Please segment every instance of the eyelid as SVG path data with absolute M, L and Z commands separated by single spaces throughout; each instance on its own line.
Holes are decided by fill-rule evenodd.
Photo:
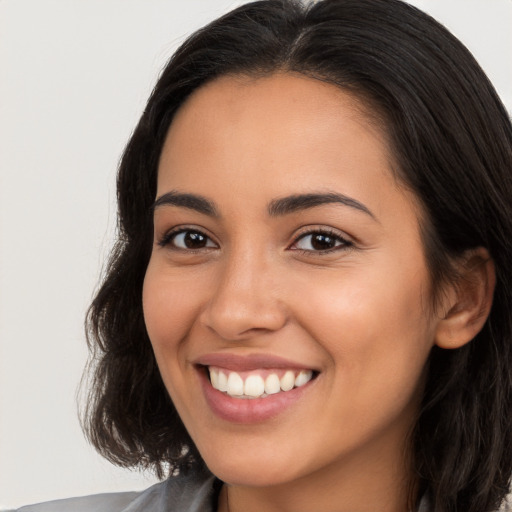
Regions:
M 192 232 L 201 234 L 214 244 L 217 248 L 219 247 L 218 243 L 209 235 L 205 229 L 189 225 L 182 225 L 180 226 L 176 226 L 165 231 L 162 235 L 157 237 L 157 244 L 161 247 L 165 248 L 166 247 L 178 251 L 196 252 L 199 251 L 212 249 L 214 247 L 206 247 L 195 249 L 178 247 L 172 244 L 172 242 L 180 233 Z
M 346 235 L 342 232 L 330 227 L 314 226 L 304 227 L 304 230 L 296 234 L 291 244 L 288 245 L 287 250 L 295 251 L 310 255 L 321 255 L 350 249 L 354 247 L 354 242 Z M 166 230 L 162 235 L 158 236 L 156 242 L 160 247 L 169 248 L 176 251 L 195 252 L 219 248 L 219 244 L 208 232 L 208 230 L 192 225 L 179 225 Z M 185 232 L 199 233 L 212 243 L 214 247 L 210 246 L 201 247 L 196 249 L 190 248 L 178 247 L 171 242 L 180 234 Z M 334 238 L 338 243 L 334 247 L 326 249 L 304 249 L 295 247 L 299 241 L 307 237 L 307 236 L 318 234 Z
M 288 250 L 297 251 L 309 255 L 318 255 L 327 254 L 350 249 L 354 247 L 354 242 L 347 236 L 338 231 L 333 228 L 323 227 L 310 227 L 296 235 L 292 243 L 288 248 Z M 329 249 L 318 250 L 294 248 L 292 247 L 300 241 L 308 236 L 316 234 L 326 235 L 335 239 L 341 243 Z

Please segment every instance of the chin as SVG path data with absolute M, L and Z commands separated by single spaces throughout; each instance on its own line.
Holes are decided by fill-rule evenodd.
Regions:
M 263 450 L 258 453 L 251 454 L 243 451 L 238 454 L 233 454 L 228 451 L 222 456 L 215 455 L 203 457 L 209 469 L 216 477 L 230 485 L 238 485 L 252 487 L 263 487 L 282 484 L 300 478 L 301 474 L 301 470 L 296 464 L 298 457 L 285 456 L 281 452 L 281 457 L 276 458 L 276 448 L 272 452 L 267 455 Z
M 291 474 L 281 468 L 277 469 L 275 464 L 271 459 L 269 461 L 256 467 L 246 464 L 242 466 L 238 466 L 227 464 L 221 464 L 215 463 L 208 466 L 210 470 L 217 478 L 230 485 L 250 487 L 265 487 L 278 485 L 295 480 L 298 475 Z

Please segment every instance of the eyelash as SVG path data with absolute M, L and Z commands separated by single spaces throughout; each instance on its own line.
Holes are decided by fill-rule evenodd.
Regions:
M 212 241 L 211 237 L 210 237 L 200 230 L 191 228 L 184 227 L 171 230 L 165 233 L 162 237 L 157 244 L 163 247 L 171 246 L 172 250 L 183 251 L 197 252 L 206 249 L 210 249 L 207 247 L 197 249 L 185 248 L 178 247 L 173 245 L 173 240 L 179 235 L 185 233 L 189 233 L 198 234 L 206 238 L 207 240 Z
M 338 233 L 333 230 L 325 229 L 312 229 L 298 235 L 290 246 L 290 248 L 296 245 L 307 237 L 313 235 L 321 235 L 332 239 L 339 244 L 329 249 L 320 250 L 298 249 L 288 249 L 297 251 L 303 254 L 309 255 L 313 254 L 318 255 L 328 254 L 342 250 L 346 250 L 353 247 L 353 243 L 343 237 Z M 177 247 L 172 243 L 179 234 L 188 233 L 198 234 L 204 237 L 209 241 L 216 243 L 210 237 L 200 230 L 191 228 L 178 228 L 165 233 L 158 242 L 158 246 L 165 247 L 171 246 L 172 250 L 180 251 L 197 252 L 210 249 L 212 247 L 202 247 L 197 249 Z
M 340 242 L 339 244 L 329 249 L 318 250 L 294 249 L 293 250 L 309 255 L 313 253 L 316 255 L 330 254 L 339 251 L 346 250 L 353 247 L 353 243 L 342 236 L 334 230 L 322 228 L 323 229 L 318 228 L 316 229 L 311 229 L 299 235 L 292 244 L 292 246 L 296 245 L 300 241 L 311 235 L 321 235 L 333 239 L 336 243 Z

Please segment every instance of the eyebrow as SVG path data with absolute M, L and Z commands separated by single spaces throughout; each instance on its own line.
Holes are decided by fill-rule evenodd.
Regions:
M 363 204 L 356 200 L 342 194 L 330 192 L 331 193 L 315 193 L 294 195 L 276 199 L 270 202 L 268 209 L 270 216 L 280 216 L 292 213 L 298 211 L 312 208 L 323 205 L 337 203 L 350 207 L 365 213 L 374 219 L 376 218 L 371 211 Z
M 354 199 L 339 193 L 330 192 L 328 193 L 320 193 L 298 194 L 272 200 L 269 204 L 268 208 L 268 212 L 271 217 L 277 217 L 323 205 L 336 203 L 353 208 L 366 214 L 375 219 L 373 213 L 362 203 Z M 157 198 L 152 207 L 153 210 L 166 205 L 175 206 L 190 209 L 211 217 L 220 217 L 218 210 L 214 202 L 200 195 L 175 191 L 170 191 Z
M 153 211 L 160 207 L 167 205 L 176 206 L 190 209 L 211 217 L 219 217 L 218 211 L 214 203 L 203 196 L 187 193 L 182 193 L 175 191 L 170 191 L 157 198 L 152 207 Z

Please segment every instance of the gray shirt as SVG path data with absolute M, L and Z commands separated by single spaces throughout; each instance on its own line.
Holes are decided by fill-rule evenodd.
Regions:
M 186 476 L 182 475 L 170 478 L 139 493 L 133 492 L 102 494 L 60 500 L 22 507 L 15 512 L 216 512 L 218 496 L 222 483 L 213 476 L 191 474 Z
M 172 477 L 141 492 L 133 492 L 102 494 L 54 501 L 22 507 L 16 511 L 3 511 L 7 512 L 216 512 L 218 498 L 222 482 L 210 475 L 201 475 L 192 473 L 188 475 L 183 475 Z M 429 512 L 428 500 L 423 498 L 417 512 Z M 504 503 L 499 512 L 511 511 L 510 504 Z

